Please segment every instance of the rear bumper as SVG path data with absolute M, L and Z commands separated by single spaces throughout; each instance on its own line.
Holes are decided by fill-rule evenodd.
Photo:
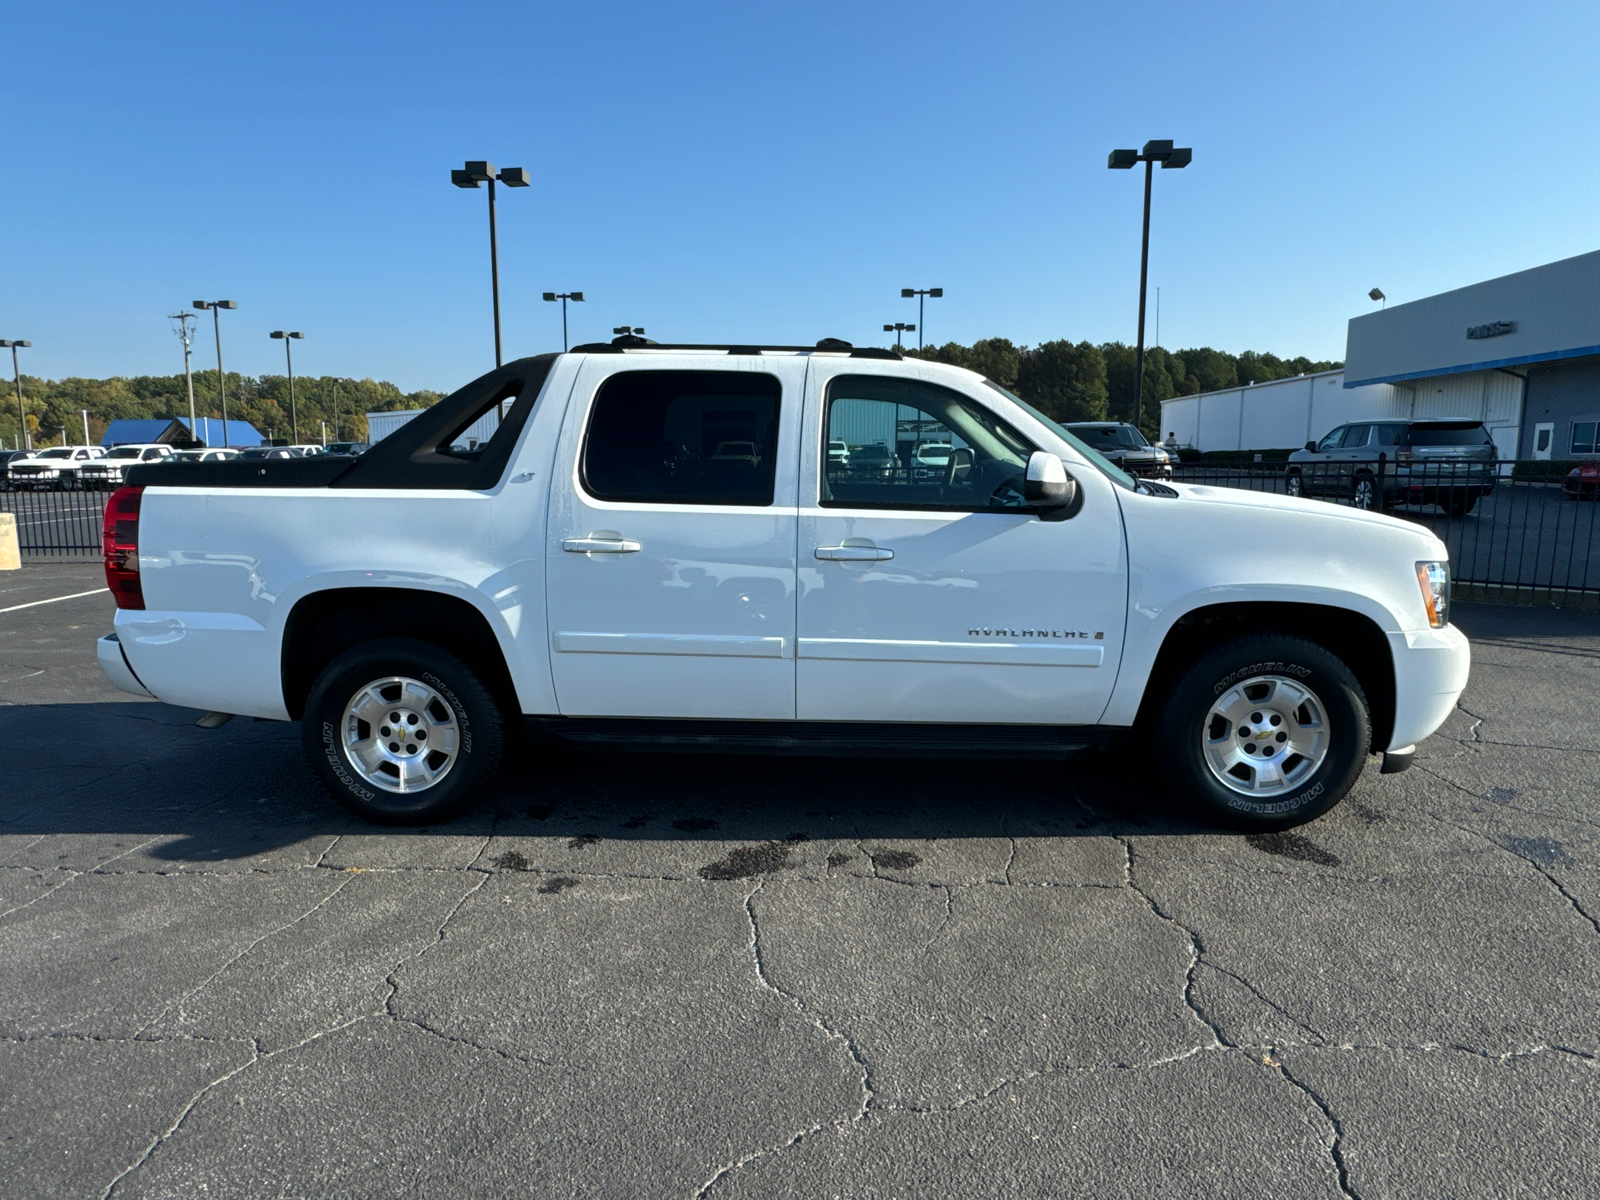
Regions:
M 1442 629 L 1388 633 L 1395 670 L 1395 720 L 1391 737 L 1385 751 L 1401 751 L 1416 744 L 1436 731 L 1454 708 L 1468 681 L 1471 659 L 1470 646 L 1465 636 L 1451 624 Z
M 132 694 L 155 698 L 140 682 L 128 663 L 117 634 L 113 633 L 99 639 L 97 643 L 97 658 L 108 681 L 118 689 Z

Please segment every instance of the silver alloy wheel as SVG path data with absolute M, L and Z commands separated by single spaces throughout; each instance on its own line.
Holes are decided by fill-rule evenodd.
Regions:
M 457 713 L 436 689 L 414 678 L 394 676 L 376 680 L 360 688 L 345 707 L 341 724 L 343 748 L 350 765 L 366 783 L 393 793 L 415 794 L 439 783 L 457 762 L 460 733 Z
M 1375 493 L 1374 482 L 1370 476 L 1363 475 L 1356 478 L 1354 489 L 1353 504 L 1357 509 L 1369 510 L 1373 508 Z
M 1326 709 L 1316 694 L 1302 683 L 1275 674 L 1252 677 L 1225 690 L 1212 705 L 1200 730 L 1204 757 L 1214 777 L 1231 791 L 1252 798 L 1272 798 L 1297 788 L 1319 769 L 1327 757 L 1330 741 Z
M 1286 486 L 1287 494 L 1291 496 L 1300 496 L 1302 493 L 1302 478 L 1299 472 L 1289 474 Z

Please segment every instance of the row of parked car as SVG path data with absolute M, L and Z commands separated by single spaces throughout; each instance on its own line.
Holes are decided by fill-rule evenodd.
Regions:
M 244 448 L 205 448 L 179 449 L 163 443 L 121 445 L 109 448 L 94 446 L 59 446 L 36 451 L 0 450 L 0 488 L 7 490 L 111 490 L 121 485 L 126 472 L 134 466 L 157 463 L 192 463 L 247 459 L 284 459 L 326 455 L 357 456 L 369 448 L 366 442 L 338 442 L 327 445 L 263 446 Z
M 934 480 L 944 477 L 951 469 L 952 460 L 958 449 L 954 443 L 937 438 L 916 443 L 905 463 L 883 442 L 855 445 L 843 440 L 829 440 L 827 453 L 830 472 L 854 478 L 888 478 L 909 475 L 912 480 Z M 1133 425 L 1121 422 L 1078 422 L 1063 427 L 1127 473 L 1141 478 L 1170 479 L 1174 455 L 1160 446 L 1154 445 Z M 962 460 L 956 456 L 957 471 Z

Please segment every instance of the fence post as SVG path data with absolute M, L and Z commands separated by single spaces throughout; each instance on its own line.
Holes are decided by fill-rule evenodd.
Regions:
M 20 550 L 15 513 L 0 511 L 0 570 L 12 570 L 21 568 Z

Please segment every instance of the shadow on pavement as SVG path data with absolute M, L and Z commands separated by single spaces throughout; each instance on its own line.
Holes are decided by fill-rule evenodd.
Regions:
M 3 717 L 12 743 L 30 746 L 29 765 L 13 768 L 0 811 L 0 832 L 8 839 L 64 834 L 117 836 L 107 851 L 160 837 L 142 853 L 146 859 L 195 864 L 256 857 L 320 837 L 360 834 L 401 840 L 426 835 L 526 835 L 636 841 L 775 842 L 832 838 L 985 838 L 1015 836 L 1100 836 L 1120 832 L 1202 832 L 1170 811 L 1150 764 L 1095 751 L 1047 760 L 804 757 L 593 750 L 524 743 L 509 753 L 500 778 L 472 809 L 447 825 L 421 830 L 376 827 L 349 816 L 322 789 L 303 761 L 298 725 L 237 718 L 219 730 L 198 729 L 194 710 L 132 702 L 17 706 Z

